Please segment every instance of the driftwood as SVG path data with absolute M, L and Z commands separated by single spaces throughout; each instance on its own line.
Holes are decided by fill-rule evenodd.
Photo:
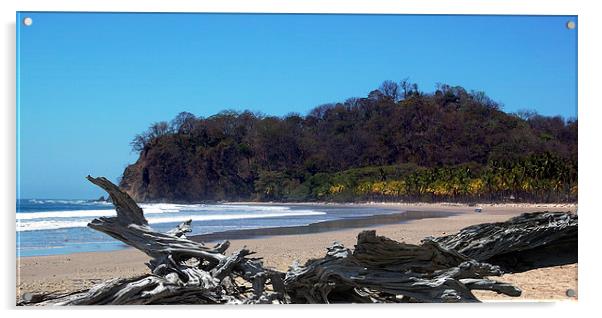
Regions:
M 370 302 L 475 302 L 479 300 L 470 292 L 476 289 L 491 290 L 511 296 L 520 296 L 521 290 L 514 286 L 489 280 L 485 276 L 500 276 L 502 272 L 499 267 L 484 263 L 480 263 L 452 250 L 449 250 L 430 240 L 426 240 L 420 245 L 400 243 L 381 236 L 376 236 L 375 231 L 363 231 L 358 236 L 358 241 L 353 252 L 338 244 L 331 246 L 325 258 L 309 261 L 303 266 L 293 266 L 286 275 L 285 284 L 287 293 L 295 303 Z
M 283 291 L 267 291 L 265 286 L 277 273 L 264 268 L 259 259 L 248 257 L 254 253 L 244 248 L 229 256 L 223 254 L 230 244 L 226 241 L 211 247 L 186 239 L 184 233 L 190 231 L 190 221 L 185 222 L 167 233 L 159 233 L 150 228 L 141 208 L 124 192 L 105 178 L 94 178 L 87 176 L 88 180 L 108 192 L 117 212 L 117 217 L 101 217 L 90 222 L 88 226 L 111 236 L 146 253 L 151 259 L 147 264 L 152 274 L 134 278 L 109 280 L 86 291 L 45 300 L 36 304 L 75 305 L 112 304 L 211 304 L 234 303 L 256 303 L 276 301 L 283 298 Z M 243 280 L 241 284 L 236 280 Z
M 500 225 L 483 225 L 466 229 L 455 235 L 437 239 L 426 239 L 419 245 L 400 243 L 378 235 L 373 231 L 360 232 L 354 252 L 335 242 L 329 249 L 325 257 L 308 261 L 304 266 L 294 264 L 286 273 L 264 268 L 260 259 L 249 257 L 254 253 L 245 248 L 226 256 L 230 244 L 226 241 L 211 247 L 187 239 L 184 234 L 191 231 L 191 221 L 185 222 L 165 233 L 156 232 L 149 226 L 141 208 L 124 192 L 105 178 L 95 178 L 88 176 L 88 180 L 108 192 L 117 212 L 117 217 L 101 217 L 90 222 L 89 226 L 146 253 L 151 259 L 147 264 L 152 274 L 131 278 L 109 280 L 85 291 L 64 295 L 27 295 L 20 304 L 25 305 L 148 304 L 224 304 L 374 302 L 477 302 L 471 290 L 489 290 L 512 296 L 519 296 L 522 290 L 512 285 L 491 280 L 487 277 L 499 276 L 503 273 L 501 267 L 482 261 L 493 259 L 497 256 L 532 246 L 532 240 L 544 245 L 561 237 L 550 227 L 545 227 L 539 216 L 535 217 L 524 216 L 526 223 L 499 230 Z M 512 240 L 503 244 L 485 243 L 490 235 L 492 240 Z M 520 235 L 514 236 L 508 232 L 509 228 L 515 229 Z M 488 244 L 499 247 L 490 253 Z M 538 226 L 532 226 L 532 220 L 538 220 Z M 470 243 L 476 240 L 483 243 Z
M 541 267 L 568 264 L 577 262 L 578 240 L 578 218 L 576 214 L 559 212 L 540 212 L 536 213 L 526 213 L 504 222 L 474 225 L 463 229 L 457 233 L 432 239 L 446 248 L 451 249 L 478 261 L 499 265 L 507 272 L 518 272 Z

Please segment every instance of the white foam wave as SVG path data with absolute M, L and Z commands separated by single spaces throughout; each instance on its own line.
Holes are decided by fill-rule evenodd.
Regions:
M 239 206 L 238 210 L 244 210 L 238 213 L 230 211 L 223 213 L 216 214 L 206 213 L 206 209 L 196 211 L 192 213 L 171 214 L 167 216 L 156 216 L 168 210 L 145 211 L 147 215 L 147 219 L 150 224 L 173 223 L 183 222 L 190 219 L 194 221 L 210 221 L 265 218 L 285 216 L 306 216 L 327 214 L 324 212 L 309 210 L 291 210 L 287 207 L 277 207 L 280 209 L 253 209 L 256 211 L 250 211 L 243 209 Z M 17 232 L 47 230 L 82 227 L 86 227 L 91 218 L 102 216 L 110 216 L 115 215 L 115 210 L 87 210 L 83 211 L 40 212 L 36 213 L 18 213 L 17 220 Z M 42 214 L 42 216 L 34 217 L 30 214 Z M 70 216 L 71 220 L 67 220 Z
M 310 210 L 295 210 L 282 213 L 275 212 L 258 214 L 254 213 L 223 214 L 205 215 L 196 214 L 190 215 L 190 214 L 178 216 L 158 217 L 152 217 L 147 219 L 150 224 L 167 223 L 183 222 L 190 219 L 193 221 L 215 221 L 222 220 L 245 219 L 267 218 L 271 217 L 292 216 L 299 216 L 322 215 L 327 213 L 323 212 Z
M 211 205 L 195 204 L 187 205 L 177 204 L 157 203 L 155 204 L 141 204 L 140 206 L 143 210 L 145 215 L 150 214 L 168 213 L 187 212 L 213 212 L 248 211 L 262 212 L 269 211 L 289 211 L 290 207 L 280 206 L 266 206 L 244 205 L 231 206 L 225 205 Z M 64 218 L 93 217 L 112 216 L 116 215 L 115 209 L 92 209 L 90 210 L 49 211 L 46 212 L 16 213 L 16 219 L 21 220 L 47 219 L 52 218 Z
M 19 220 L 33 220 L 37 219 L 60 218 L 66 218 L 89 217 L 112 216 L 116 215 L 116 210 L 73 210 L 71 211 L 54 211 L 46 212 L 24 213 L 17 213 L 15 217 Z
M 27 222 L 17 221 L 16 228 L 17 232 L 27 231 L 48 230 L 58 229 L 71 228 L 86 227 L 89 221 L 67 221 L 45 220 L 41 220 L 43 221 Z
M 17 213 L 16 218 L 19 220 L 30 220 L 56 218 L 83 218 L 108 217 L 116 215 L 116 211 L 111 209 L 105 209 L 103 210 L 82 210 L 60 211 L 39 212 L 31 213 Z M 150 208 L 144 210 L 144 214 L 172 213 L 181 211 L 176 209 L 170 209 Z
M 28 202 L 34 204 L 62 204 L 67 205 L 71 204 L 80 205 L 108 205 L 112 203 L 105 201 L 83 200 L 69 200 L 47 199 L 29 199 Z

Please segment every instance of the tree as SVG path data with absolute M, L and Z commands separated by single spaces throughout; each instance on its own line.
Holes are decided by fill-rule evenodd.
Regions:
M 197 117 L 191 113 L 187 112 L 180 112 L 170 123 L 170 129 L 173 131 L 186 134 L 191 132 L 194 126 L 194 123 Z
M 162 136 L 172 133 L 170 126 L 166 121 L 160 121 L 162 122 L 157 122 L 151 125 L 147 131 L 141 134 L 136 135 L 130 143 L 132 147 L 133 151 L 139 152 L 143 150 L 147 147 L 156 139 Z
M 434 93 L 421 92 L 416 85 L 404 80 L 398 85 L 388 80 L 366 97 L 318 106 L 305 115 L 293 113 L 281 117 L 264 115 L 247 111 L 223 111 L 207 118 L 199 118 L 188 112 L 179 113 L 170 123 L 156 122 L 132 140 L 132 149 L 140 153 L 140 158 L 125 170 L 121 185 L 135 196 L 147 200 L 189 201 L 249 199 L 296 200 L 336 200 L 340 201 L 377 199 L 394 200 L 465 200 L 482 199 L 503 200 L 512 196 L 525 200 L 575 200 L 577 193 L 577 121 L 538 115 L 520 116 L 503 112 L 482 92 L 468 92 L 462 87 L 439 84 Z M 555 159 L 535 160 L 547 153 Z
M 416 83 L 411 83 L 407 77 L 400 82 L 399 86 L 402 92 L 402 99 L 406 99 L 411 96 L 419 94 L 418 87 Z
M 399 86 L 396 82 L 389 80 L 385 80 L 378 89 L 383 93 L 383 95 L 389 98 L 394 101 L 398 100 L 400 96 L 400 91 Z
M 522 109 L 516 112 L 516 116 L 524 120 L 528 120 L 534 117 L 539 115 L 536 110 Z

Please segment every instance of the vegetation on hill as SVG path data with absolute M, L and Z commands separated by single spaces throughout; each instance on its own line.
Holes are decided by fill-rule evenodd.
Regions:
M 464 88 L 439 85 L 433 93 L 421 92 L 414 83 L 387 81 L 364 98 L 351 98 L 344 102 L 319 106 L 304 116 L 292 113 L 282 118 L 250 112 L 224 111 L 211 117 L 203 118 L 184 112 L 170 122 L 155 123 L 145 132 L 135 137 L 131 145 L 139 154 L 139 160 L 125 169 L 119 185 L 138 201 L 183 201 L 192 202 L 222 200 L 330 201 L 401 200 L 438 201 L 575 201 L 577 197 L 577 120 L 542 116 L 532 112 L 504 113 L 498 104 L 481 92 L 467 92 Z

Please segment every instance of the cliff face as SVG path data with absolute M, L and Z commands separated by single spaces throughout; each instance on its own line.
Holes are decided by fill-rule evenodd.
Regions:
M 163 136 L 147 147 L 141 153 L 137 162 L 127 167 L 124 172 L 119 186 L 138 202 L 195 202 L 229 200 L 249 200 L 253 183 L 248 173 L 243 172 L 247 161 L 238 162 L 234 156 L 230 155 L 228 149 L 206 149 L 202 148 L 197 151 L 192 150 L 190 144 L 183 143 L 177 136 Z
M 140 157 L 138 161 L 125 169 L 120 185 L 120 187 L 138 202 L 194 202 L 208 200 L 206 193 L 202 186 L 197 180 L 196 176 L 187 175 L 185 169 L 176 174 L 180 177 L 176 179 L 171 175 L 165 172 L 165 164 L 157 164 L 157 159 L 163 156 L 151 150 L 145 155 Z
M 425 198 L 445 200 L 484 198 L 518 197 L 542 200 L 576 197 L 577 141 L 577 122 L 532 114 L 520 116 L 503 112 L 497 105 L 482 94 L 467 93 L 464 89 L 447 87 L 432 94 L 412 91 L 401 100 L 375 91 L 366 98 L 351 99 L 343 103 L 324 105 L 314 109 L 305 116 L 293 114 L 283 117 L 270 117 L 247 112 L 223 112 L 208 118 L 199 118 L 183 112 L 170 123 L 163 122 L 154 124 L 131 143 L 140 154 L 138 161 L 125 169 L 120 186 L 137 201 L 195 202 L 229 200 L 328 200 L 379 199 L 383 198 L 421 200 Z
M 120 188 L 130 195 L 135 201 L 140 202 L 145 202 L 150 200 L 147 199 L 148 178 L 148 169 L 142 167 L 147 165 L 141 157 L 136 163 L 128 166 L 125 170 L 121 179 Z M 146 178 L 143 178 L 143 171 L 146 170 Z

